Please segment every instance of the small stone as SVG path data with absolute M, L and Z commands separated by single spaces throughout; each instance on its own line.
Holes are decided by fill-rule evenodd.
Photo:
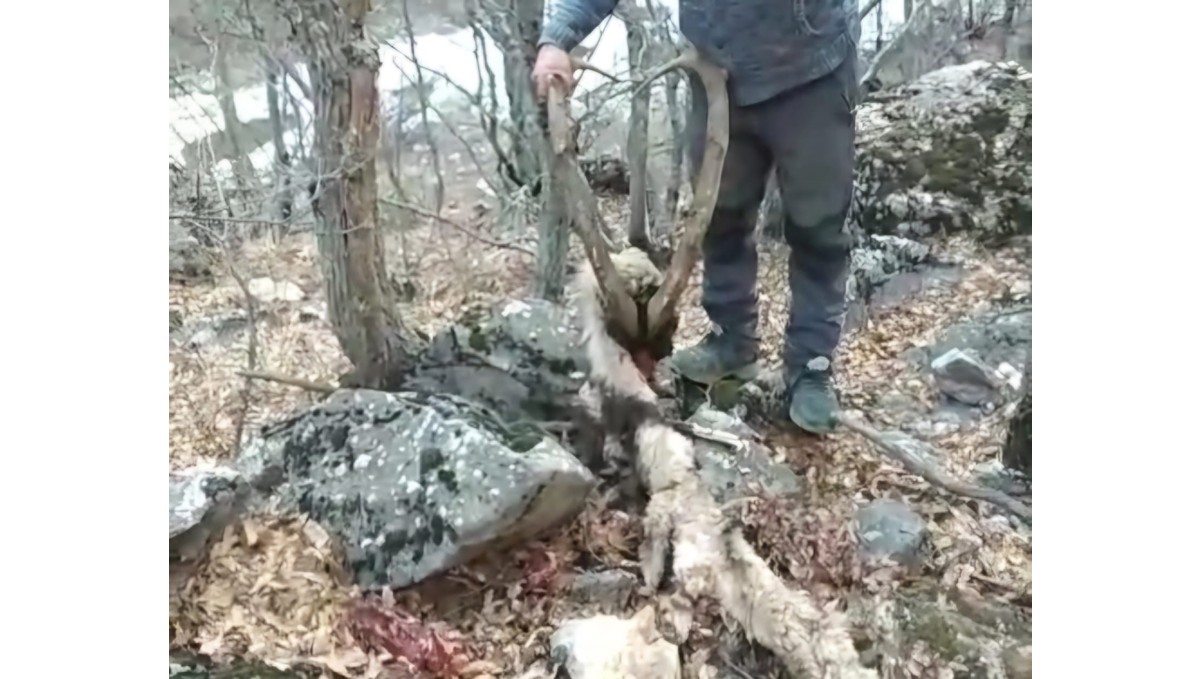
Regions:
M 998 395 L 997 390 L 1000 380 L 995 371 L 970 353 L 957 349 L 951 349 L 934 360 L 931 364 L 939 389 L 947 396 L 961 403 L 972 406 L 980 406 L 986 403 L 994 403 Z
M 858 510 L 856 516 L 857 530 L 860 543 L 860 556 L 869 563 L 885 559 L 910 568 L 919 567 L 921 559 L 920 551 L 928 532 L 924 519 L 902 502 L 894 500 L 876 500 Z
M 281 301 L 294 302 L 301 301 L 305 295 L 302 289 L 296 284 L 290 281 L 277 281 L 269 277 L 259 277 L 249 281 L 247 286 L 252 296 L 264 302 Z
M 614 570 L 581 573 L 572 580 L 569 591 L 571 598 L 582 604 L 599 604 L 603 611 L 614 612 L 624 609 L 638 585 L 638 580 L 635 575 L 626 571 Z

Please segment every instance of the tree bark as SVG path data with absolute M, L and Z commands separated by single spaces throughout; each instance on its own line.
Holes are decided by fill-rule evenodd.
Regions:
M 566 274 L 566 257 L 569 244 L 569 235 L 566 206 L 562 196 L 562 191 L 553 184 L 552 178 L 548 177 L 543 182 L 544 189 L 541 212 L 539 216 L 538 237 L 534 292 L 535 296 L 552 301 L 561 301 L 564 293 Z
M 291 159 L 284 140 L 284 129 L 282 109 L 279 92 L 281 68 L 275 60 L 268 56 L 264 64 L 267 75 L 266 91 L 269 117 L 275 156 L 275 169 L 274 202 L 278 221 L 285 222 L 291 218 L 293 208 L 291 190 Z
M 540 110 L 531 79 L 532 67 L 535 60 L 543 13 L 543 0 L 496 0 L 494 9 L 489 7 L 480 12 L 485 30 L 504 53 L 504 81 L 508 99 L 511 132 L 509 162 L 505 168 L 509 180 L 519 186 L 529 187 L 535 195 L 540 194 L 545 165 L 540 141 L 544 136 L 543 126 L 540 121 Z
M 1005 466 L 1032 476 L 1032 359 L 1026 367 L 1024 378 L 1024 392 L 1015 415 L 1009 423 L 1005 442 L 1002 452 L 1002 461 Z
M 1002 23 L 1005 28 L 1012 29 L 1017 7 L 1017 0 L 1005 0 L 1005 7 L 1002 19 Z M 906 0 L 907 2 L 911 2 L 911 0 Z
M 241 137 L 241 122 L 237 113 L 227 55 L 229 47 L 227 38 L 219 34 L 214 44 L 213 66 L 217 89 L 217 97 L 223 120 L 223 132 L 229 146 L 235 179 L 243 190 L 253 187 L 254 171 L 248 155 L 248 149 L 244 148 Z
M 355 372 L 343 379 L 344 386 L 395 390 L 410 363 L 414 340 L 397 316 L 385 264 L 383 238 L 378 222 L 376 154 L 379 137 L 379 100 L 376 82 L 380 62 L 376 45 L 363 30 L 371 0 L 295 0 L 300 11 L 296 25 L 308 61 L 312 81 L 315 128 L 315 159 L 321 172 L 313 199 L 317 240 L 331 324 Z

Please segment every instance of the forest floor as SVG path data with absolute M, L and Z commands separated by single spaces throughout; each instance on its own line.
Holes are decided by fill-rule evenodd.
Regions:
M 230 528 L 185 588 L 186 607 L 172 614 L 172 642 L 218 657 L 244 654 L 282 664 L 304 661 L 345 676 L 383 676 L 388 655 L 419 653 L 430 671 L 453 666 L 455 676 L 516 676 L 544 661 L 553 626 L 579 608 L 564 592 L 575 572 L 601 565 L 635 572 L 640 518 L 593 506 L 570 524 L 530 544 L 456 569 L 408 591 L 383 594 L 401 606 L 381 606 L 379 597 L 366 602 L 341 574 L 333 544 L 316 525 L 297 519 L 250 517 Z M 330 384 L 349 367 L 326 320 L 312 234 L 297 234 L 277 243 L 249 241 L 230 264 L 245 278 L 276 281 L 276 292 L 255 303 L 258 323 L 220 322 L 243 314 L 245 296 L 227 270 L 210 283 L 171 284 L 170 307 L 193 337 L 174 322 L 170 354 L 170 466 L 174 469 L 228 459 L 238 447 L 233 438 L 243 416 L 246 434 L 320 398 L 317 394 L 271 382 L 254 382 L 246 399 L 243 378 L 251 336 L 257 345 L 257 369 Z M 1003 517 L 941 492 L 878 455 L 867 441 L 845 431 L 822 440 L 771 431 L 766 444 L 810 482 L 806 507 L 792 508 L 783 531 L 761 525 L 768 508 L 749 508 L 744 519 L 763 528 L 754 534 L 755 546 L 783 576 L 804 585 L 822 602 L 877 585 L 855 565 L 852 518 L 856 509 L 876 497 L 900 497 L 928 523 L 932 548 L 922 576 L 948 583 L 969 583 L 989 596 L 1032 607 L 1032 539 Z M 987 249 L 953 238 L 936 243 L 935 256 L 958 264 L 964 273 L 955 283 L 922 289 L 904 303 L 873 314 L 865 328 L 849 333 L 841 348 L 839 384 L 844 406 L 887 420 L 875 401 L 880 394 L 899 391 L 933 411 L 937 397 L 932 381 L 902 356 L 907 350 L 928 345 L 952 324 L 998 304 L 1031 285 L 1030 257 L 1019 248 Z M 430 336 L 469 306 L 526 295 L 535 260 L 528 253 L 489 245 L 443 223 L 429 221 L 387 234 L 389 265 L 415 288 L 400 310 L 405 321 Z M 974 465 L 997 457 L 1006 418 L 1001 410 L 927 439 L 941 451 L 946 469 L 967 479 Z M 761 327 L 769 362 L 776 362 L 787 312 L 786 251 L 776 244 L 763 244 L 760 264 Z M 678 345 L 691 344 L 708 326 L 698 302 L 698 270 L 684 302 Z M 464 207 L 446 215 L 480 233 L 495 215 L 476 215 Z M 608 201 L 604 210 L 619 220 L 623 201 Z M 645 597 L 636 592 L 629 612 Z

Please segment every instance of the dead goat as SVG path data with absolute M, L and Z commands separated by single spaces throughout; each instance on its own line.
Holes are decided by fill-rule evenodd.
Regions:
M 632 247 L 610 256 L 601 236 L 595 202 L 577 165 L 564 95 L 552 87 L 549 107 L 556 185 L 566 190 L 571 220 L 583 242 L 590 266 L 583 266 L 573 281 L 574 301 L 582 318 L 589 369 L 588 384 L 580 394 L 586 416 L 598 427 L 605 467 L 630 467 L 648 498 L 644 514 L 644 539 L 638 553 L 645 585 L 658 592 L 670 577 L 671 590 L 658 599 L 660 632 L 675 644 L 688 638 L 697 599 L 714 598 L 748 635 L 779 656 L 791 671 L 825 679 L 878 677 L 876 672 L 862 667 L 841 614 L 817 606 L 805 591 L 789 589 L 746 542 L 740 530 L 728 521 L 700 477 L 691 439 L 675 429 L 661 414 L 652 384 L 654 364 L 669 353 L 677 320 L 676 310 L 713 210 L 728 138 L 728 99 L 724 72 L 691 49 L 649 78 L 677 66 L 689 67 L 701 77 L 708 101 L 707 146 L 695 186 L 693 206 L 684 221 L 679 247 L 666 273 L 659 272 L 644 251 Z

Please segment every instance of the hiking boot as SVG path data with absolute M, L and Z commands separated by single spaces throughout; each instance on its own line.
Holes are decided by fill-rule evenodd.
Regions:
M 830 361 L 823 357 L 818 357 L 799 370 L 791 385 L 789 416 L 792 422 L 802 429 L 813 434 L 825 434 L 831 432 L 836 424 L 836 414 L 839 408 L 837 397 L 833 387 Z
M 691 347 L 677 351 L 670 359 L 670 364 L 673 369 L 688 380 L 706 385 L 710 385 L 726 378 L 733 378 L 743 381 L 753 380 L 758 374 L 756 341 L 737 335 L 715 331 L 709 333 L 702 341 Z

